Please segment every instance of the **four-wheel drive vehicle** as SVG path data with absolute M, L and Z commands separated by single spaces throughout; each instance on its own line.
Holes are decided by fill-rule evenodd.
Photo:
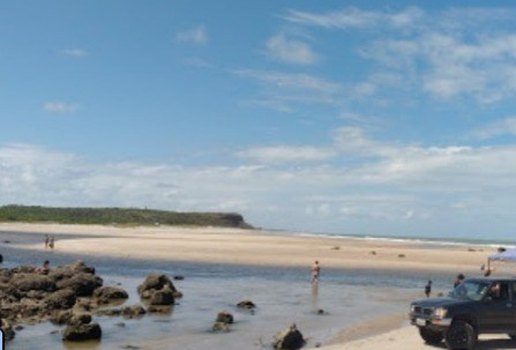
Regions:
M 445 298 L 434 298 L 415 301 L 410 305 L 410 322 L 419 328 L 420 335 L 428 344 L 438 344 L 444 339 L 447 349 L 473 349 L 477 340 L 478 335 L 482 333 L 504 333 L 516 340 L 516 278 L 472 278 L 466 280 L 458 286 Z

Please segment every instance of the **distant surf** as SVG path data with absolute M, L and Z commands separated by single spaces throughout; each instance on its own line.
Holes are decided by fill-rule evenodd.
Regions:
M 428 246 L 456 246 L 479 247 L 477 248 L 485 247 L 496 248 L 500 247 L 511 248 L 516 248 L 516 243 L 514 240 L 492 239 L 465 238 L 423 237 L 393 236 L 371 235 L 348 234 L 330 233 L 304 232 L 295 232 L 292 234 L 305 237 L 322 237 L 348 239 L 378 241 L 383 241 L 396 243 L 418 244 Z

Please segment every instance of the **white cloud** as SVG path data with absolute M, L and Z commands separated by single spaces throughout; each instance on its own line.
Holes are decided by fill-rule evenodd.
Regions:
M 63 55 L 80 58 L 88 55 L 88 53 L 86 50 L 79 48 L 66 48 L 68 49 L 63 49 L 61 52 Z
M 333 93 L 337 92 L 342 88 L 339 84 L 310 75 L 301 73 L 286 73 L 274 71 L 267 71 L 247 69 L 241 69 L 239 70 L 233 70 L 234 74 L 246 78 L 250 78 L 275 87 L 282 88 L 286 88 L 302 90 L 308 90 L 326 93 Z
M 342 86 L 340 84 L 311 75 L 300 73 L 287 73 L 275 71 L 271 71 L 247 69 L 232 70 L 233 74 L 239 77 L 253 80 L 261 84 L 261 88 L 258 93 L 258 97 L 254 97 L 249 103 L 270 108 L 282 112 L 294 112 L 299 105 L 337 105 L 340 101 L 339 96 L 342 90 Z
M 78 106 L 74 104 L 67 103 L 63 102 L 56 101 L 52 102 L 48 102 L 44 103 L 43 108 L 44 111 L 52 113 L 72 113 L 78 110 Z
M 258 165 L 209 166 L 201 167 L 162 163 L 146 164 L 135 162 L 90 162 L 76 155 L 52 151 L 29 145 L 7 145 L 0 148 L 0 203 L 36 204 L 62 206 L 120 206 L 145 207 L 175 210 L 217 211 L 226 210 L 241 212 L 253 223 L 259 226 L 321 231 L 325 230 L 354 233 L 384 233 L 437 232 L 442 233 L 462 231 L 468 234 L 486 228 L 492 233 L 514 228 L 512 209 L 516 201 L 516 163 L 516 146 L 478 147 L 465 146 L 425 147 L 383 142 L 368 138 L 363 131 L 341 129 L 338 141 L 344 144 L 329 142 L 328 148 L 308 146 L 257 149 L 241 156 L 261 157 L 267 161 L 277 160 L 284 164 L 262 162 Z M 467 203 L 469 210 L 465 210 L 456 203 Z M 364 152 L 375 157 L 359 157 Z
M 291 10 L 283 17 L 286 21 L 302 25 L 333 29 L 377 29 L 367 33 L 371 36 L 366 40 L 366 46 L 358 49 L 362 56 L 379 64 L 372 68 L 370 76 L 361 82 L 350 84 L 349 91 L 354 98 L 387 94 L 393 90 L 384 87 L 394 87 L 409 93 L 421 90 L 435 98 L 445 100 L 461 98 L 472 98 L 482 104 L 490 104 L 506 99 L 514 98 L 516 94 L 516 35 L 511 25 L 516 11 L 510 8 L 483 8 L 479 7 L 453 8 L 442 11 L 424 11 L 417 7 L 408 7 L 397 11 L 387 10 L 364 10 L 354 7 L 348 7 L 341 10 L 322 13 Z M 393 84 L 375 80 L 375 75 L 392 74 L 398 75 L 398 83 Z M 389 34 L 388 40 L 385 34 L 386 29 Z M 367 40 L 372 40 L 368 45 Z
M 321 148 L 309 146 L 302 146 L 298 147 L 288 146 L 277 146 L 273 147 L 261 147 L 253 148 L 236 153 L 239 157 L 263 163 L 288 162 L 309 162 L 326 160 L 335 156 L 336 152 L 330 148 Z
M 183 43 L 187 43 L 199 45 L 207 44 L 208 38 L 204 25 L 201 25 L 194 28 L 183 31 L 177 32 L 175 36 L 176 42 Z
M 289 39 L 283 32 L 268 39 L 265 46 L 270 57 L 282 61 L 289 63 L 302 64 L 312 64 L 316 62 L 318 58 L 309 45 L 301 41 Z
M 489 139 L 497 136 L 504 135 L 516 135 L 516 117 L 507 117 L 509 118 L 502 119 L 486 125 L 473 131 L 471 134 L 473 137 L 485 140 L 485 139 Z
M 422 86 L 425 91 L 437 98 L 448 99 L 464 96 L 470 96 L 482 103 L 492 103 L 516 95 L 516 35 L 511 33 L 497 32 L 483 35 L 481 30 L 471 38 L 466 39 L 466 35 L 460 32 L 449 32 L 440 28 L 437 24 L 435 28 L 429 28 L 410 38 L 382 40 L 378 40 L 368 48 L 360 50 L 363 56 L 381 64 L 384 69 L 391 70 L 402 76 L 405 83 L 414 86 Z
M 317 26 L 327 28 L 338 28 L 342 29 L 349 28 L 368 28 L 380 25 L 384 25 L 396 28 L 402 28 L 417 25 L 419 20 L 424 14 L 422 10 L 416 7 L 409 7 L 399 12 L 377 11 L 368 11 L 359 9 L 355 7 L 349 7 L 342 10 L 323 13 L 314 13 L 294 10 L 290 10 L 284 18 L 288 21 L 304 25 Z

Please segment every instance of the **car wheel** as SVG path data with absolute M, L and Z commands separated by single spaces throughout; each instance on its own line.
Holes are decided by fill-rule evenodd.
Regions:
M 424 327 L 420 327 L 419 330 L 420 335 L 422 338 L 426 343 L 434 345 L 440 343 L 443 339 L 444 336 L 442 332 L 435 331 Z
M 473 349 L 477 339 L 477 334 L 474 328 L 467 322 L 458 320 L 453 322 L 448 330 L 445 335 L 445 343 L 448 349 L 453 350 L 457 350 L 462 349 L 469 350 Z

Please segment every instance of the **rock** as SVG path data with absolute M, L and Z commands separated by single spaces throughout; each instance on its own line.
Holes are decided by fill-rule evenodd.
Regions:
M 212 327 L 212 330 L 215 332 L 229 332 L 230 330 L 229 326 L 227 323 L 221 322 L 215 322 Z
M 128 299 L 128 293 L 121 288 L 108 286 L 104 286 L 96 289 L 93 294 L 99 304 L 106 304 L 122 299 Z
M 167 287 L 174 292 L 177 291 L 175 287 L 169 277 L 163 274 L 151 273 L 146 278 L 142 284 L 138 286 L 137 290 L 141 297 L 144 298 L 143 294 L 147 291 L 158 290 L 165 289 L 163 288 Z M 144 295 L 149 296 L 148 292 Z
M 58 267 L 50 270 L 49 277 L 53 278 L 56 282 L 61 280 L 65 278 L 69 278 L 79 273 L 85 273 L 95 275 L 95 268 L 87 266 L 82 261 L 78 261 L 74 263 L 69 265 L 67 265 Z
M 504 247 L 498 247 L 497 250 L 498 253 L 502 253 L 506 251 L 506 248 Z
M 71 288 L 75 292 L 76 296 L 91 296 L 94 290 L 99 287 L 102 286 L 103 280 L 99 277 L 89 273 L 80 272 L 69 278 L 62 279 L 56 284 L 59 289 L 67 288 Z
M 3 261 L 3 256 L 4 255 L 0 254 L 0 263 L 4 262 Z
M 324 315 L 325 313 L 326 312 L 322 309 L 318 309 L 317 312 L 318 315 Z
M 92 318 L 90 314 L 75 314 L 69 319 L 68 324 L 71 325 L 75 325 L 77 326 L 83 324 L 89 324 L 92 320 Z
M 220 322 L 228 324 L 232 324 L 234 321 L 233 315 L 229 313 L 225 312 L 219 312 L 217 315 L 216 322 Z
M 64 330 L 62 339 L 65 341 L 75 341 L 96 340 L 100 340 L 102 334 L 101 329 L 98 323 L 90 323 L 88 324 L 70 325 Z
M 246 309 L 250 310 L 256 308 L 256 306 L 252 301 L 248 300 L 246 300 L 239 302 L 237 305 L 238 308 Z
M 71 310 L 68 310 L 64 311 L 55 311 L 52 315 L 50 319 L 51 322 L 57 325 L 62 325 L 68 323 L 71 318 L 72 318 L 73 314 Z
M 140 305 L 136 305 L 132 306 L 124 307 L 121 311 L 121 313 L 124 317 L 129 318 L 137 317 L 146 314 L 146 310 Z
M 36 290 L 30 290 L 30 291 L 26 293 L 26 297 L 32 299 L 36 299 L 38 300 L 43 299 L 43 298 L 49 294 L 44 291 Z
M 3 319 L 1 319 L 0 322 L 0 327 L 3 331 L 4 336 L 6 341 L 9 341 L 15 338 L 15 333 L 12 326 L 7 320 Z
M 72 308 L 76 301 L 76 293 L 71 289 L 67 288 L 55 292 L 50 294 L 43 300 L 46 305 L 48 309 L 67 309 Z
M 376 250 L 375 252 L 374 250 L 369 253 L 372 255 L 377 255 Z
M 305 341 L 301 333 L 297 328 L 295 324 L 292 325 L 283 331 L 277 334 L 274 338 L 273 345 L 274 349 L 283 350 L 295 350 L 299 349 L 305 345 Z
M 122 311 L 119 309 L 100 309 L 102 310 L 97 310 L 95 311 L 95 315 L 100 316 L 117 316 L 121 315 Z
M 150 305 L 147 309 L 148 312 L 151 313 L 159 313 L 166 314 L 171 313 L 172 309 L 173 308 L 169 305 Z
M 133 350 L 141 349 L 140 347 L 128 344 L 129 345 L 125 345 L 120 348 L 124 349 L 128 349 Z
M 407 256 L 404 254 L 398 254 L 398 258 L 404 258 Z
M 23 330 L 25 328 L 21 325 L 18 325 L 13 328 L 17 331 Z
M 173 305 L 174 303 L 174 298 L 173 291 L 168 288 L 164 288 L 166 289 L 159 290 L 153 293 L 151 297 L 150 298 L 150 305 Z
M 127 325 L 123 322 L 118 322 L 115 324 L 116 326 L 121 328 L 126 326 Z
M 20 273 L 14 275 L 9 282 L 12 287 L 19 291 L 23 292 L 27 292 L 32 290 L 39 291 L 51 292 L 56 290 L 56 285 L 54 281 L 50 277 L 43 275 L 28 273 Z
M 176 276 L 174 276 L 173 279 L 176 280 L 184 280 L 184 276 L 178 275 Z

